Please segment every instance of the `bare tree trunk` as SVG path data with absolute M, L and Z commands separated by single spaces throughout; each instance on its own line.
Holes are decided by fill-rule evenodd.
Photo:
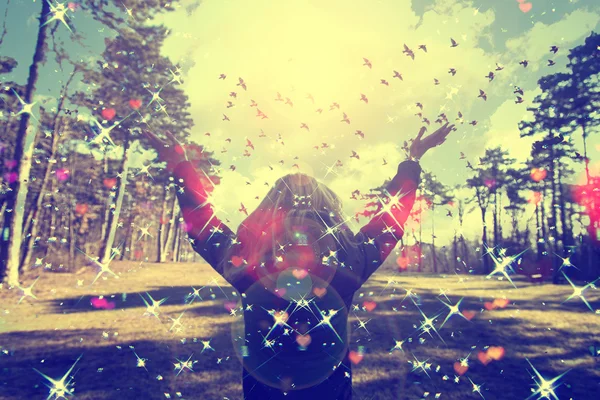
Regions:
M 130 204 L 130 212 L 128 218 L 127 226 L 125 236 L 123 248 L 119 260 L 123 261 L 128 248 L 130 249 L 129 254 L 130 252 L 129 259 L 131 259 L 131 249 L 133 246 L 132 230 L 132 226 L 134 218 L 133 213 L 133 208 Z
M 179 233 L 180 229 L 180 224 L 176 223 L 175 222 L 174 228 L 173 239 L 172 252 L 172 256 L 171 260 L 174 262 L 177 262 L 178 256 L 178 251 L 180 235 Z
M 432 254 L 433 264 L 432 263 L 433 269 L 433 273 L 436 274 L 438 273 L 437 258 L 436 254 L 435 241 L 435 225 L 434 221 L 435 219 L 434 215 L 435 205 L 432 201 L 432 209 L 431 207 L 432 215 L 432 251 L 431 249 Z
M 586 183 L 589 187 L 590 183 L 590 179 L 589 162 L 587 150 L 587 136 L 586 125 L 584 124 L 583 123 L 581 127 L 582 129 L 583 147 L 585 168 L 586 176 Z
M 176 217 L 178 210 L 178 201 L 174 195 L 170 216 L 169 226 L 166 238 L 162 252 L 164 255 L 164 260 L 166 261 L 168 255 L 171 254 L 171 260 L 172 258 L 172 254 L 171 250 L 174 242 L 174 236 L 176 221 Z
M 494 190 L 494 202 L 493 223 L 494 246 L 499 246 L 498 222 L 498 215 L 499 211 L 498 196 L 497 190 Z
M 109 195 L 104 203 L 104 216 L 101 228 L 101 237 L 103 240 L 107 236 L 106 232 L 108 227 L 110 215 L 110 207 L 112 200 Z M 108 173 L 108 162 L 107 153 L 104 149 L 103 160 L 103 171 L 105 177 Z
M 125 136 L 123 143 L 124 151 L 120 170 L 120 174 L 117 192 L 117 197 L 114 210 L 109 220 L 107 228 L 106 236 L 103 240 L 100 261 L 101 263 L 105 263 L 110 260 L 120 214 L 122 208 L 123 198 L 126 190 L 127 182 L 127 178 L 130 161 L 130 146 L 129 137 Z
M 21 249 L 25 202 L 27 197 L 35 137 L 35 130 L 29 129 L 30 113 L 24 112 L 21 116 L 16 138 L 16 142 L 13 159 L 17 160 L 16 170 L 17 178 L 10 185 L 11 191 L 7 193 L 7 209 L 13 209 L 12 213 L 6 213 L 2 234 L 0 238 L 4 241 L 0 247 L 0 275 L 10 286 L 19 286 L 20 253 Z M 29 74 L 23 100 L 26 104 L 32 104 L 38 77 L 38 67 L 45 59 L 47 28 L 47 20 L 50 13 L 50 2 L 42 1 L 38 32 L 35 50 L 32 63 L 29 69 Z
M 167 225 L 166 223 L 167 201 L 167 193 L 166 188 L 163 193 L 164 196 L 161 209 L 160 224 L 157 235 L 157 262 L 165 262 L 166 256 L 163 250 L 164 248 L 163 241 L 163 237 L 165 237 L 165 230 Z
M 52 163 L 48 162 L 46 168 L 40 190 L 32 202 L 35 206 L 29 213 L 26 221 L 24 225 L 24 232 L 31 225 L 30 235 L 24 235 L 24 242 L 21 260 L 21 267 L 24 271 L 30 268 L 32 255 L 33 251 L 33 247 L 40 228 L 41 219 L 37 218 L 43 206 L 44 196 L 48 191 L 48 187 L 51 181 Z M 62 124 L 62 118 L 59 116 L 63 109 L 65 101 L 67 97 L 69 87 L 78 71 L 76 66 L 61 91 L 52 125 L 52 131 L 50 158 L 54 159 L 58 147 L 59 139 L 59 129 Z
M 541 259 L 543 251 L 542 241 L 543 237 L 543 229 L 541 225 L 541 206 L 540 208 L 541 200 L 536 207 L 535 211 L 536 217 L 536 238 L 537 260 Z
M 488 246 L 487 230 L 486 221 L 486 215 L 487 207 L 480 207 L 481 211 L 482 219 L 483 230 L 482 231 L 482 245 L 484 249 L 485 250 Z M 488 256 L 484 254 L 485 252 L 486 251 L 482 251 L 483 257 L 483 262 L 484 274 L 489 274 L 490 272 Z
M 423 200 L 422 195 L 420 201 L 419 223 L 419 244 L 418 265 L 418 272 L 421 273 L 423 265 L 422 266 L 423 261 L 422 254 L 423 254 L 422 239 L 422 232 L 423 206 Z
M 453 249 L 452 247 L 453 257 L 452 264 L 454 272 L 456 272 L 457 268 L 458 254 L 458 239 L 455 231 L 453 239 Z

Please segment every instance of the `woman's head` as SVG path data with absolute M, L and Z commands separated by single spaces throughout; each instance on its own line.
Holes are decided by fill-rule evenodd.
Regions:
M 242 256 L 247 266 L 257 273 L 257 277 L 276 274 L 290 268 L 307 268 L 312 265 L 310 273 L 314 273 L 324 280 L 330 280 L 337 264 L 336 253 L 352 243 L 353 234 L 346 224 L 346 220 L 343 216 L 341 200 L 332 190 L 312 177 L 301 173 L 294 173 L 279 178 L 256 209 L 243 221 L 238 230 L 238 239 L 241 243 L 238 255 Z

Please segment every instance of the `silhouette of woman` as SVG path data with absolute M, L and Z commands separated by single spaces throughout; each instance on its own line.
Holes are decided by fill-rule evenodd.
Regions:
M 148 131 L 146 135 L 183 190 L 178 191 L 178 198 L 190 240 L 195 251 L 240 293 L 242 305 L 234 309 L 243 313 L 243 324 L 240 317 L 233 335 L 234 345 L 242 363 L 244 400 L 309 399 L 346 400 L 352 398 L 351 364 L 347 330 L 348 314 L 354 294 L 385 260 L 402 236 L 404 224 L 412 208 L 421 170 L 418 160 L 429 149 L 443 143 L 454 126 L 446 124 L 425 139 L 423 127 L 410 146 L 410 159 L 399 164 L 397 173 L 387 185 L 378 212 L 356 235 L 349 229 L 343 216 L 341 201 L 335 193 L 312 177 L 300 173 L 290 174 L 278 179 L 256 210 L 248 216 L 234 234 L 214 213 L 208 197 L 213 185 L 207 175 L 197 171 L 187 159 L 184 146 L 169 131 L 163 140 Z

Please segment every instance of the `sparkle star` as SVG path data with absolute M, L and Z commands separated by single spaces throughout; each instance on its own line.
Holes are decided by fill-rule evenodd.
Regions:
M 394 350 L 400 350 L 403 352 L 404 352 L 403 347 L 402 347 L 405 342 L 404 340 L 400 341 L 394 340 L 395 342 L 394 348 L 390 349 L 390 354 L 394 352 Z
M 151 295 L 147 292 L 146 294 L 150 300 L 150 302 L 148 302 L 141 294 L 140 296 L 145 304 L 146 305 L 146 309 L 144 315 L 149 315 L 154 316 L 158 319 L 160 320 L 159 316 L 160 312 L 159 308 L 167 299 L 168 298 L 164 298 L 162 299 L 157 301 L 153 299 Z
M 21 104 L 21 109 L 18 113 L 14 114 L 13 112 L 13 116 L 17 116 L 21 114 L 28 114 L 34 118 L 34 119 L 38 119 L 33 115 L 33 106 L 38 102 L 27 103 L 21 98 L 17 92 L 13 89 L 14 94 L 15 94 L 18 99 L 20 104 Z
M 545 399 L 550 399 L 559 400 L 559 399 L 554 390 L 559 387 L 561 384 L 555 385 L 558 380 L 566 374 L 570 370 L 568 370 L 561 374 L 550 380 L 547 380 L 543 377 L 541 375 L 528 359 L 526 359 L 532 368 L 536 376 L 533 378 L 537 387 L 536 389 L 532 389 L 532 394 L 526 399 L 530 399 L 535 396 L 540 396 L 535 398 L 538 400 Z
M 56 20 L 62 22 L 62 24 L 66 26 L 69 31 L 72 32 L 71 28 L 66 21 L 66 17 L 68 17 L 67 13 L 69 9 L 64 3 L 60 3 L 52 4 L 49 0 L 45 0 L 49 3 L 50 8 L 51 18 L 46 21 L 42 26 L 46 25 Z
M 169 331 L 171 331 L 175 330 L 177 332 L 181 332 L 179 331 L 183 330 L 183 326 L 181 322 L 181 319 L 184 314 L 184 312 L 183 312 L 176 318 L 170 318 L 173 322 L 171 327 L 170 327 Z
M 203 348 L 201 352 L 202 353 L 206 350 L 210 350 L 215 351 L 215 349 L 211 347 L 210 343 L 210 339 L 206 341 L 201 341 Z
M 50 383 L 45 385 L 50 389 L 49 394 L 46 400 L 55 399 L 65 399 L 69 396 L 74 396 L 74 387 L 73 377 L 69 377 L 73 369 L 82 356 L 81 354 L 78 358 L 63 376 L 60 380 L 55 380 L 44 374 L 37 369 L 33 368 L 36 372 L 46 379 Z
M 505 256 L 505 249 L 501 249 L 497 252 L 501 255 L 498 257 L 494 255 L 494 248 L 490 249 L 492 250 L 488 250 L 486 254 L 489 254 L 493 261 L 495 265 L 494 270 L 487 275 L 485 279 L 489 279 L 493 276 L 497 274 L 501 274 L 516 288 L 508 273 L 509 272 L 514 272 L 511 266 L 511 264 L 527 251 L 527 249 L 513 256 Z
M 112 252 L 110 259 L 104 263 L 99 262 L 98 257 L 93 258 L 80 250 L 79 251 L 83 254 L 95 264 L 101 268 L 92 282 L 92 285 L 98 280 L 103 273 L 107 273 L 113 275 L 115 279 L 119 279 L 119 276 L 115 272 L 110 269 L 110 264 L 117 254 L 116 252 Z
M 136 367 L 139 368 L 143 368 L 147 370 L 146 367 L 146 361 L 148 361 L 147 359 L 139 357 L 137 353 L 135 351 L 133 352 L 136 357 Z
M 22 292 L 22 297 L 19 299 L 18 304 L 20 304 L 26 297 L 30 297 L 37 300 L 37 298 L 33 293 L 32 291 L 35 284 L 39 279 L 39 276 L 29 287 L 25 288 L 18 286 L 18 287 Z
M 462 297 L 455 305 L 451 305 L 441 300 L 440 301 L 449 308 L 449 310 L 448 314 L 443 322 L 440 327 L 441 328 L 443 327 L 445 323 L 449 320 L 451 316 L 455 315 L 459 315 L 468 321 L 468 319 L 464 316 L 459 308 L 461 302 L 463 301 L 464 297 Z
M 121 124 L 120 123 L 124 121 L 115 122 L 111 127 L 107 128 L 103 127 L 97 119 L 93 119 L 92 121 L 100 131 L 97 136 L 94 137 L 91 143 L 99 144 L 103 143 L 105 137 L 111 145 L 116 147 L 116 145 L 110 136 L 111 131 Z
M 478 393 L 483 399 L 484 397 L 481 392 L 481 389 L 482 385 L 477 385 L 469 378 L 468 378 L 472 385 L 472 392 L 475 392 Z
M 595 282 L 599 280 L 599 278 L 589 283 L 584 286 L 576 286 L 563 271 L 562 273 L 565 278 L 569 283 L 573 289 L 573 293 L 562 303 L 564 303 L 575 297 L 579 297 L 586 305 L 591 311 L 594 311 L 591 306 L 587 300 L 584 296 L 584 292 L 589 288 L 594 286 Z
M 187 360 L 184 361 L 179 359 L 176 359 L 177 363 L 174 363 L 174 370 L 177 371 L 177 376 L 185 369 L 187 369 L 192 372 L 193 372 L 193 366 L 197 361 L 191 359 L 193 355 L 193 353 L 192 353 Z

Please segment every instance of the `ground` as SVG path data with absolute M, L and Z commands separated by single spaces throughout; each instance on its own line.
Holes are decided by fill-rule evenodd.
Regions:
M 23 289 L 3 287 L 0 292 L 0 399 L 47 399 L 52 385 L 42 374 L 58 382 L 77 360 L 68 378 L 76 399 L 205 399 L 210 400 L 241 399 L 241 364 L 233 349 L 232 322 L 235 318 L 226 308 L 238 294 L 205 264 L 164 264 L 116 262 L 111 266 L 119 278 L 105 274 L 92 284 L 98 271 L 84 269 L 76 273 L 48 273 L 33 271 L 22 286 L 27 288 L 39 277 L 32 290 L 34 297 L 24 295 Z M 547 380 L 565 374 L 554 383 L 559 399 L 595 399 L 600 388 L 600 360 L 592 356 L 594 344 L 600 346 L 600 290 L 590 286 L 583 294 L 591 310 L 578 295 L 567 300 L 575 292 L 570 285 L 532 284 L 517 278 L 514 283 L 480 276 L 431 276 L 398 274 L 393 271 L 378 271 L 356 295 L 350 315 L 351 349 L 356 353 L 364 345 L 364 356 L 354 356 L 353 375 L 354 399 L 511 399 L 542 398 L 538 389 L 536 371 Z M 454 306 L 460 299 L 461 315 L 454 315 L 441 327 L 450 309 L 444 303 Z M 432 324 L 438 332 L 421 330 L 425 317 L 436 317 Z M 146 303 L 165 299 L 153 316 Z M 191 369 L 178 370 L 175 365 L 191 357 Z M 202 298 L 190 296 L 195 287 Z M 402 349 L 394 348 L 397 341 L 403 341 Z M 358 319 L 368 322 L 361 329 Z

